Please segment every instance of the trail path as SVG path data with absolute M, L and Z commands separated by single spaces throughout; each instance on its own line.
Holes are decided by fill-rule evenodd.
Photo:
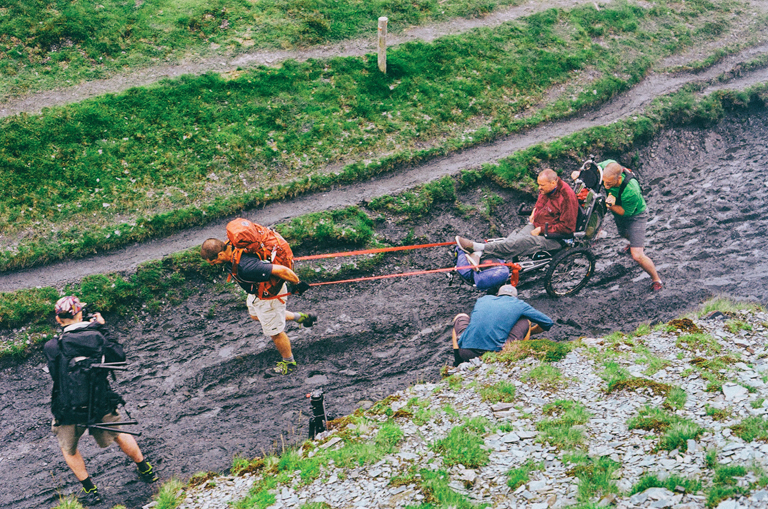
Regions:
M 726 58 L 718 64 L 701 73 L 652 74 L 631 90 L 619 95 L 601 107 L 566 120 L 540 126 L 526 132 L 509 136 L 494 143 L 482 145 L 365 182 L 336 187 L 326 192 L 311 194 L 271 204 L 260 209 L 247 211 L 241 214 L 267 225 L 308 213 L 357 204 L 378 196 L 397 193 L 437 178 L 498 160 L 537 143 L 551 141 L 586 128 L 607 124 L 641 112 L 655 97 L 675 91 L 687 83 L 711 83 L 702 93 L 709 93 L 719 89 L 744 89 L 755 84 L 768 81 L 768 68 L 758 70 L 724 82 L 716 82 L 717 77 L 737 70 L 740 64 L 768 51 L 768 44 L 762 44 Z M 133 270 L 140 264 L 198 245 L 207 238 L 222 236 L 225 224 L 235 216 L 216 221 L 204 227 L 185 230 L 168 237 L 134 245 L 78 260 L 66 261 L 22 271 L 0 274 L 0 293 L 38 286 L 61 286 L 91 274 Z
M 0 102 L 0 118 L 20 113 L 38 113 L 44 108 L 68 104 L 109 93 L 118 93 L 133 87 L 150 85 L 163 79 L 189 75 L 200 75 L 209 72 L 227 72 L 242 68 L 255 67 L 261 65 L 276 65 L 287 59 L 301 60 L 359 56 L 377 52 L 376 23 L 373 19 L 371 26 L 373 36 L 344 41 L 339 43 L 294 50 L 258 50 L 234 56 L 218 55 L 193 61 L 147 67 L 109 78 L 82 83 L 69 87 L 40 92 L 13 98 L 5 102 Z M 569 9 L 589 2 L 585 0 L 533 0 L 524 4 L 496 11 L 486 16 L 472 19 L 460 18 L 441 23 L 408 28 L 402 34 L 388 33 L 388 47 L 418 40 L 428 42 L 446 35 L 462 33 L 479 27 L 495 27 L 505 22 L 552 8 Z M 607 0 L 600 3 L 607 4 L 611 1 Z

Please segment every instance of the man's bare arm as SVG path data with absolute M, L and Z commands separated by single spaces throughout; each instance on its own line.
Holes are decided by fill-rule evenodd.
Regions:
M 291 283 L 298 283 L 299 279 L 297 275 L 290 269 L 284 266 L 275 264 L 272 267 L 272 275 Z

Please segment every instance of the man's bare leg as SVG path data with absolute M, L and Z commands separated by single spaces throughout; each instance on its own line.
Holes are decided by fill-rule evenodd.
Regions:
M 70 455 L 62 449 L 62 451 L 65 461 L 79 481 L 82 481 L 88 478 L 88 474 L 86 468 L 83 458 L 78 449 L 74 455 Z
M 651 276 L 653 282 L 661 282 L 660 277 L 659 277 L 654 264 L 651 259 L 644 254 L 644 249 L 641 247 L 630 247 L 630 252 L 634 260 L 640 265 L 643 270 Z

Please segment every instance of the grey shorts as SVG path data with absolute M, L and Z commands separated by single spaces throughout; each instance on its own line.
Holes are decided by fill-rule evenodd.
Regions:
M 52 431 L 58 441 L 60 448 L 70 456 L 74 455 L 77 451 L 79 439 L 83 435 L 87 428 L 75 424 L 61 425 L 57 425 L 55 418 L 52 423 Z M 119 433 L 119 427 L 115 427 L 115 431 L 110 431 L 94 429 L 89 432 L 94 438 L 99 447 L 104 448 L 108 447 L 115 439 Z M 104 416 L 101 422 L 117 422 L 121 420 L 120 414 L 116 411 Z
M 646 224 L 648 215 L 646 210 L 643 213 L 627 218 L 613 214 L 619 235 L 624 238 L 629 240 L 631 247 L 641 248 L 644 247 Z

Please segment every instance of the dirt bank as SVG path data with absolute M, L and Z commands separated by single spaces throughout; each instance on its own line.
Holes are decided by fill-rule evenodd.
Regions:
M 314 289 L 303 297 L 291 299 L 289 309 L 311 309 L 322 317 L 314 329 L 288 328 L 301 369 L 290 378 L 263 379 L 262 370 L 277 360 L 277 354 L 247 317 L 243 302 L 228 294 L 197 294 L 181 305 L 151 316 L 138 312 L 134 318 L 112 323 L 129 353 L 133 371 L 120 377 L 119 390 L 125 395 L 146 436 L 139 440 L 148 456 L 158 463 L 164 479 L 174 474 L 184 478 L 199 470 L 227 470 L 235 453 L 254 457 L 278 444 L 304 438 L 306 431 L 307 392 L 321 385 L 327 392 L 329 411 L 339 416 L 418 380 L 434 380 L 440 366 L 449 361 L 449 325 L 453 314 L 470 311 L 477 293 L 465 285 L 449 286 L 443 274 Z M 676 129 L 665 132 L 648 146 L 637 148 L 643 166 L 638 169 L 649 200 L 648 249 L 668 287 L 659 295 L 648 294 L 649 280 L 630 260 L 615 254 L 620 245 L 612 221 L 608 221 L 608 237 L 594 245 L 599 258 L 595 279 L 576 299 L 550 300 L 534 280 L 521 284 L 521 296 L 558 321 L 547 337 L 562 340 L 619 329 L 632 330 L 641 322 L 666 321 L 716 292 L 768 302 L 768 264 L 765 260 L 768 219 L 765 214 L 768 173 L 768 112 L 761 110 L 729 118 L 712 129 Z M 48 396 L 51 384 L 39 353 L 17 365 L 5 362 L 0 379 L 0 485 L 0 508 L 26 509 L 52 505 L 56 496 L 77 489 L 49 431 Z M 124 457 L 113 449 L 99 453 L 89 439 L 82 446 L 90 471 L 108 498 L 108 507 L 121 502 L 131 509 L 147 502 L 152 489 L 137 482 Z M 463 216 L 450 204 L 415 224 L 384 223 L 379 230 L 398 241 L 412 231 L 417 238 L 440 242 L 460 232 L 480 237 L 490 233 L 489 223 L 478 215 Z M 487 184 L 462 194 L 462 202 L 477 205 L 487 192 L 496 192 L 507 200 L 492 219 L 503 232 L 516 226 L 518 219 L 511 215 L 520 198 Z M 435 249 L 389 258 L 382 272 L 450 265 L 446 249 Z

